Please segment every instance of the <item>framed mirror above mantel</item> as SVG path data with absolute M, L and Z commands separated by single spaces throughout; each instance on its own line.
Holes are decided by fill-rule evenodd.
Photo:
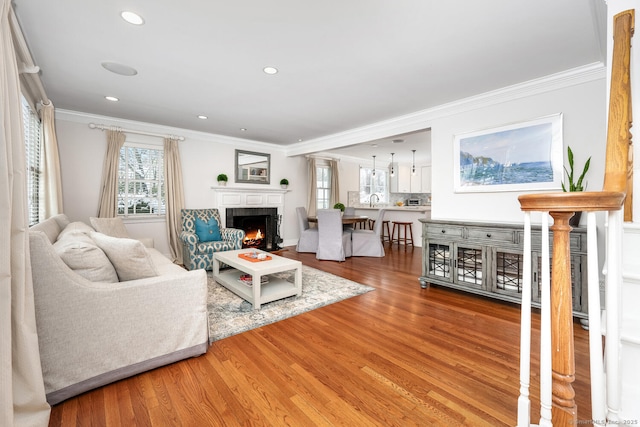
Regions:
M 235 183 L 242 183 L 265 184 L 270 184 L 270 154 L 235 149 Z

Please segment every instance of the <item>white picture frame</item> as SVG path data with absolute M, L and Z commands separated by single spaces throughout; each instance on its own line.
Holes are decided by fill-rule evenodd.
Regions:
M 472 132 L 458 134 L 454 136 L 454 189 L 456 193 L 509 191 L 560 190 L 563 176 L 563 136 L 562 113 L 535 119 Z

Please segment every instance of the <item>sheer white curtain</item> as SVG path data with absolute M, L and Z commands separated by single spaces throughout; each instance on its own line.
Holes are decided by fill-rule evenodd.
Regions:
M 102 191 L 100 196 L 98 216 L 102 218 L 111 218 L 116 216 L 117 212 L 118 178 L 118 170 L 120 150 L 124 144 L 126 137 L 124 133 L 118 130 L 107 130 L 107 150 L 103 166 L 102 179 Z
M 28 235 L 25 150 L 22 124 L 19 79 L 9 20 L 11 9 L 11 0 L 0 0 L 0 426 L 48 426 L 50 408 L 46 401 L 40 361 L 35 318 Z
M 317 170 L 318 164 L 317 159 L 313 157 L 308 157 L 308 178 L 309 186 L 307 211 L 309 216 L 316 216 L 317 210 Z M 330 184 L 329 207 L 333 207 L 336 203 L 340 201 L 339 196 L 339 161 L 334 159 L 328 160 L 330 172 Z
M 182 249 L 182 244 L 179 236 L 181 229 L 181 210 L 184 206 L 184 200 L 183 183 L 181 166 L 178 143 L 178 139 L 168 138 L 164 138 L 164 172 L 165 186 L 166 208 L 166 224 L 170 249 L 173 260 L 179 264 L 183 264 Z
M 55 126 L 54 107 L 51 101 L 41 106 L 40 115 L 42 121 L 43 133 L 42 162 L 41 198 L 40 221 L 50 217 L 64 212 L 63 207 L 63 200 L 58 146 Z
M 315 216 L 317 211 L 317 162 L 315 158 L 311 157 L 308 160 L 308 181 L 309 183 L 308 200 L 307 212 L 309 216 Z

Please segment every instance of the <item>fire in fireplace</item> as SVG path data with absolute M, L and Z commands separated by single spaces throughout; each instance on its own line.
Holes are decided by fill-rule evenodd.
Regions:
M 226 208 L 226 227 L 241 229 L 245 231 L 245 238 L 243 242 L 243 248 L 254 248 L 269 251 L 277 250 L 279 238 L 278 233 L 278 217 L 277 208 Z

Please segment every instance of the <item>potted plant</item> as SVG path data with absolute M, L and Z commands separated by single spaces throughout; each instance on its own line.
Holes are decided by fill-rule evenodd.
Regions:
M 218 185 L 223 186 L 225 186 L 228 180 L 228 178 L 226 174 L 225 174 L 222 173 L 217 176 Z
M 563 191 L 568 192 L 583 192 L 587 185 L 584 181 L 585 176 L 590 166 L 591 156 L 587 159 L 581 173 L 578 178 L 574 181 L 575 174 L 574 173 L 574 157 L 571 149 L 568 145 L 568 155 L 569 171 L 565 166 L 564 168 L 568 181 L 566 186 L 563 181 L 562 186 Z M 578 226 L 582 212 L 576 212 L 570 220 L 570 226 Z
M 289 183 L 288 179 L 284 178 L 280 180 L 280 184 L 281 188 L 286 189 L 288 187 Z
M 342 213 L 345 209 L 345 205 L 342 203 L 338 202 L 332 207 L 335 209 L 340 209 Z

